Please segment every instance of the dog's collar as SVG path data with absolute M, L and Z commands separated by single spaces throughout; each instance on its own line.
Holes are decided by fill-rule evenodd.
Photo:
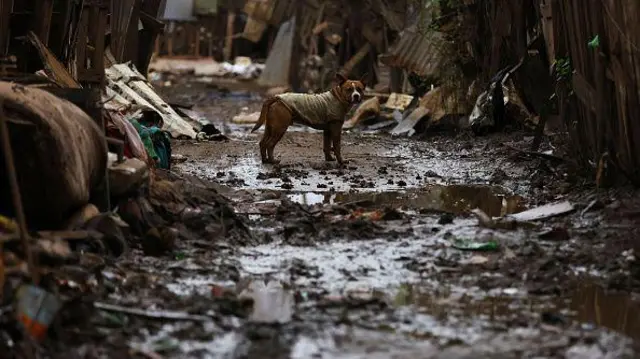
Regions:
M 343 95 L 341 91 L 339 91 L 339 86 L 336 86 L 331 89 L 331 94 L 332 92 L 333 96 L 337 98 L 340 103 L 346 107 L 349 107 L 351 104 Z

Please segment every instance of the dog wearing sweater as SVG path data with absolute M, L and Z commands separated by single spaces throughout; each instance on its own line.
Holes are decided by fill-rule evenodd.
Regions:
M 341 165 L 345 164 L 341 154 L 341 136 L 346 114 L 353 105 L 362 102 L 364 95 L 364 90 L 366 86 L 364 80 L 350 80 L 338 72 L 336 76 L 337 84 L 328 91 L 317 94 L 285 93 L 268 98 L 263 104 L 258 121 L 251 132 L 257 131 L 264 123 L 265 127 L 264 134 L 259 144 L 262 163 L 278 163 L 274 158 L 274 149 L 289 127 L 295 123 L 300 124 L 323 131 L 323 150 L 326 161 L 336 161 Z M 335 160 L 331 154 L 332 150 L 335 155 Z

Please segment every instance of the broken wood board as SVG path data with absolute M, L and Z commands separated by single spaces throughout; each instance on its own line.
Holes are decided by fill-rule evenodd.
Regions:
M 413 135 L 414 130 L 413 129 L 415 126 L 421 119 L 430 114 L 430 110 L 426 108 L 419 106 L 405 119 L 398 124 L 390 133 L 393 135 L 400 135 L 405 133 L 409 136 Z
M 570 213 L 575 209 L 573 205 L 568 201 L 563 201 L 561 202 L 553 203 L 538 207 L 522 212 L 505 216 L 506 218 L 510 218 L 520 222 L 541 220 Z
M 37 50 L 44 65 L 46 74 L 50 78 L 62 87 L 73 88 L 80 88 L 82 87 L 67 70 L 64 65 L 57 60 L 55 56 L 44 44 L 34 32 L 30 31 L 28 34 L 28 38 L 31 43 Z
M 384 105 L 385 108 L 392 109 L 396 109 L 400 111 L 404 111 L 409 104 L 410 104 L 414 97 L 410 95 L 394 93 L 391 93 L 388 98 L 387 102 Z

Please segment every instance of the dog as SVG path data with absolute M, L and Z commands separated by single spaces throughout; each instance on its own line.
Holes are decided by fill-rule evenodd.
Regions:
M 252 133 L 265 124 L 265 132 L 259 144 L 262 163 L 268 163 L 275 164 L 279 162 L 274 159 L 274 149 L 289 127 L 294 123 L 305 125 L 312 128 L 323 131 L 323 150 L 326 161 L 337 161 L 341 166 L 345 163 L 341 154 L 341 141 L 342 129 L 347 112 L 354 105 L 362 102 L 366 85 L 364 79 L 352 80 L 337 72 L 336 77 L 337 84 L 328 91 L 317 94 L 285 93 L 268 98 L 263 104 L 258 121 L 251 131 Z M 332 149 L 335 155 L 335 160 L 331 154 Z

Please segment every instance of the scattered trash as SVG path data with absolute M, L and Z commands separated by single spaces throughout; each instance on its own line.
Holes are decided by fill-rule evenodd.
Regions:
M 17 308 L 17 317 L 19 322 L 22 326 L 23 330 L 36 340 L 42 341 L 46 335 L 48 329 L 58 312 L 61 306 L 61 302 L 52 294 L 39 287 L 32 285 L 22 285 L 18 291 L 17 296 L 18 303 Z

